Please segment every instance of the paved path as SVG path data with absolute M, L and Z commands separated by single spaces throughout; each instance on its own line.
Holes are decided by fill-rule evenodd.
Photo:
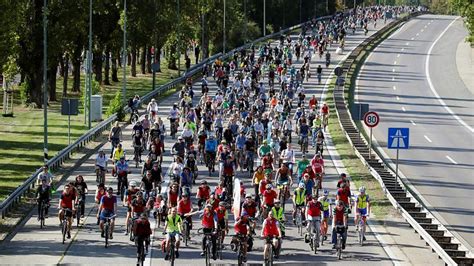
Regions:
M 357 94 L 359 101 L 371 104 L 370 109 L 379 113 L 382 121 L 374 130 L 374 136 L 389 158 L 396 158 L 395 150 L 386 150 L 387 127 L 410 127 L 410 149 L 400 151 L 400 170 L 415 188 L 437 218 L 445 225 L 471 250 L 474 245 L 474 210 L 472 202 L 474 159 L 473 139 L 474 113 L 474 96 L 459 76 L 456 65 L 456 49 L 467 33 L 462 27 L 462 20 L 452 16 L 424 15 L 406 22 L 402 29 L 383 42 L 371 55 L 359 77 Z
M 0 246 L 0 264 L 31 264 L 35 263 L 48 264 L 100 264 L 104 265 L 115 264 L 131 265 L 135 263 L 135 248 L 123 233 L 125 229 L 125 208 L 119 207 L 119 217 L 116 221 L 117 225 L 111 246 L 105 250 L 103 240 L 100 236 L 94 215 L 96 211 L 91 203 L 94 191 L 95 178 L 93 174 L 93 156 L 73 173 L 75 175 L 82 174 L 90 186 L 90 195 L 87 199 L 86 213 L 92 213 L 83 222 L 83 226 L 78 230 L 73 228 L 73 240 L 68 242 L 64 245 L 60 243 L 60 232 L 57 219 L 52 217 L 46 221 L 47 225 L 46 229 L 40 230 L 35 215 L 29 218 L 10 241 Z M 344 261 L 337 261 L 333 252 L 328 245 L 323 246 L 317 255 L 311 255 L 307 244 L 298 237 L 293 226 L 289 225 L 287 231 L 288 238 L 284 240 L 282 256 L 279 263 L 292 263 L 290 265 L 322 263 L 359 264 L 387 265 L 393 263 L 370 231 L 367 235 L 367 244 L 362 247 L 354 245 L 356 237 L 352 229 L 349 233 L 348 246 L 344 253 Z M 199 255 L 200 250 L 198 242 L 200 238 L 193 233 L 193 239 L 190 246 L 181 250 L 181 256 L 177 261 L 177 265 L 201 265 L 205 262 Z M 154 244 L 145 264 L 163 265 L 162 254 L 157 244 L 161 242 L 161 229 L 155 230 Z M 333 195 L 337 177 L 335 168 L 326 153 L 325 158 L 327 165 L 327 177 L 323 185 L 331 189 Z M 262 263 L 262 240 L 256 240 L 255 247 L 257 251 L 249 254 L 249 263 Z M 308 94 L 321 95 L 323 85 L 316 85 L 315 76 L 305 84 Z M 176 94 L 160 102 L 160 116 L 165 117 L 172 103 L 178 100 Z M 365 38 L 359 31 L 355 36 L 349 36 L 346 43 L 347 49 L 351 49 Z M 130 137 L 130 126 L 126 126 L 124 134 L 125 138 L 124 145 L 128 154 L 132 154 Z M 235 253 L 225 249 L 223 263 L 236 263 Z M 200 165 L 201 175 L 199 179 L 206 178 L 211 185 L 216 185 L 216 176 L 204 177 L 206 173 Z M 139 169 L 133 168 L 130 179 L 138 180 Z M 164 170 L 171 162 L 170 156 L 165 156 L 163 164 Z M 242 178 L 249 194 L 250 190 L 250 179 Z M 166 142 L 166 151 L 170 150 L 172 144 L 168 138 Z M 115 187 L 115 181 L 108 177 L 107 183 Z M 333 55 L 333 62 L 337 62 L 342 57 Z M 328 77 L 329 71 L 324 70 L 324 80 Z M 55 212 L 54 208 L 57 204 L 55 199 L 51 212 Z M 195 228 L 199 228 L 198 221 L 194 220 Z M 211 84 L 211 90 L 215 90 L 215 84 Z M 324 63 L 315 58 L 317 64 Z M 106 145 L 106 154 L 110 146 Z M 314 62 L 311 69 L 315 69 Z M 287 204 L 287 209 L 292 208 Z M 285 216 L 289 217 L 288 211 Z M 229 239 L 225 240 L 228 245 Z

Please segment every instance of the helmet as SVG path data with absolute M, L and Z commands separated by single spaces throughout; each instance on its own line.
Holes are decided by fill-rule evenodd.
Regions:
M 365 193 L 366 188 L 363 186 L 359 188 L 359 192 L 361 193 Z
M 212 205 L 210 204 L 206 204 L 206 206 L 204 207 L 208 208 L 212 208 Z
M 205 180 L 201 180 L 201 182 L 199 183 L 203 184 L 207 184 L 207 181 Z
M 318 198 L 318 201 L 321 201 L 319 202 L 324 201 L 324 196 L 322 196 Z
M 276 199 L 274 202 L 274 204 L 280 204 L 281 203 L 280 200 Z
M 324 196 L 328 196 L 329 194 L 329 192 L 326 188 L 323 193 Z
M 318 199 L 318 195 L 317 194 L 313 194 L 312 197 L 312 199 L 316 199 L 317 200 Z
M 266 140 L 267 139 L 263 140 L 263 144 L 267 144 L 269 142 Z
M 302 183 L 301 183 L 297 186 L 302 189 L 306 186 Z
M 135 181 L 130 181 L 130 186 L 132 187 L 136 187 L 137 186 L 137 182 Z
M 113 188 L 112 187 L 108 187 L 107 191 L 109 192 L 113 192 Z
M 266 187 L 266 189 L 272 189 L 273 185 L 272 187 L 272 184 L 267 184 Z

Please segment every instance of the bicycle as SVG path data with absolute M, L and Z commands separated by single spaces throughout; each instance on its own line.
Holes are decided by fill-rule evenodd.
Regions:
M 134 147 L 134 159 L 133 159 L 135 162 L 135 167 L 138 168 L 141 161 L 141 157 L 142 145 L 136 145 L 132 146 Z
M 105 248 L 108 248 L 109 244 L 109 240 L 110 236 L 112 233 L 110 230 L 111 224 L 111 220 L 117 216 L 115 214 L 111 216 L 106 218 L 104 226 L 104 232 L 105 244 Z
M 222 237 L 224 230 L 220 228 L 219 229 L 219 225 L 216 232 L 217 241 L 216 242 L 217 247 L 216 250 L 219 260 L 222 260 L 222 253 L 223 241 Z
M 215 153 L 212 153 L 206 152 L 206 165 L 208 169 L 209 173 L 209 177 L 211 174 L 213 170 L 214 172 L 215 158 Z
M 233 191 L 233 175 L 225 175 L 224 178 L 224 186 L 225 186 L 227 191 L 228 191 L 226 198 L 226 200 L 230 203 L 232 201 Z
M 68 218 L 71 217 L 72 217 L 72 210 L 68 208 L 62 208 L 63 212 L 63 218 L 61 222 L 61 223 L 62 243 L 65 244 L 66 236 L 66 234 L 70 233 L 69 227 L 68 224 Z
M 176 257 L 176 236 L 174 236 L 169 238 L 170 243 L 169 244 L 170 246 L 168 256 L 168 261 L 169 261 L 171 266 L 174 266 L 175 261 Z M 169 234 L 167 232 L 163 232 L 163 235 Z
M 40 222 L 40 228 L 42 229 L 45 225 L 45 214 L 46 210 L 48 207 L 47 201 L 46 200 L 42 200 L 37 204 L 40 204 L 39 208 L 38 219 Z
M 148 247 L 144 242 L 146 243 L 146 239 L 141 237 L 139 239 L 138 237 L 136 241 L 137 251 L 137 265 L 139 265 L 143 266 L 146 257 L 146 253 L 145 250 L 148 250 Z
M 177 121 L 171 121 L 174 119 L 169 118 L 170 122 L 170 137 L 171 135 L 172 139 L 175 139 L 177 131 L 178 131 L 178 128 Z
M 245 255 L 244 257 L 245 243 L 247 240 L 247 236 L 238 234 L 239 235 L 235 235 L 235 239 L 236 238 L 238 242 L 237 249 L 236 254 L 237 252 L 238 264 L 239 266 L 244 264 L 243 263 L 246 261 Z
M 80 223 L 81 215 L 81 211 L 83 207 L 84 203 L 84 200 L 85 194 L 83 194 L 79 193 L 77 202 L 76 203 L 76 217 L 75 217 L 77 221 L 77 227 L 79 227 Z
M 273 266 L 273 259 L 276 253 L 275 247 L 273 244 L 273 238 L 271 237 L 266 237 L 266 243 L 264 247 L 264 249 L 267 249 L 268 251 L 268 256 L 266 257 L 264 257 L 264 265 L 267 266 Z
M 131 216 L 128 220 L 127 225 L 127 230 L 129 234 L 129 237 L 130 241 L 134 241 L 135 237 L 133 231 L 133 226 L 135 222 L 139 217 L 139 215 L 134 215 L 134 213 L 133 212 Z
M 201 233 L 205 235 L 205 247 L 204 251 L 205 257 L 205 264 L 206 266 L 210 266 L 211 264 L 211 255 L 212 241 L 212 237 L 213 233 L 205 233 L 203 232 L 203 228 L 199 228 L 201 229 L 198 229 L 198 233 Z
M 341 226 L 337 225 L 336 228 L 337 239 L 336 244 L 336 255 L 340 261 L 342 258 L 342 236 L 340 232 L 342 230 L 343 233 L 345 229 L 345 226 Z
M 253 157 L 253 153 L 249 152 L 247 152 L 246 161 L 247 169 L 249 173 L 250 178 L 251 177 L 253 173 L 254 163 Z
M 295 224 L 296 225 L 298 230 L 298 234 L 301 236 L 303 235 L 303 231 L 302 214 L 302 208 L 300 207 L 296 207 L 296 211 Z
M 186 247 L 188 246 L 188 242 L 190 239 L 190 232 L 191 228 L 190 223 L 188 219 L 184 218 L 183 233 L 184 242 Z
M 319 248 L 320 234 L 320 220 L 317 219 L 315 220 L 308 221 L 309 224 L 308 229 L 308 236 L 310 241 L 309 244 L 311 248 L 312 251 L 314 251 L 314 254 L 317 254 L 317 249 Z
M 286 183 L 282 183 L 284 184 L 278 185 L 279 192 L 278 192 L 280 203 L 281 201 L 281 207 L 283 208 L 283 212 L 285 211 L 285 207 L 286 199 L 289 198 L 289 185 Z
M 96 182 L 100 184 L 105 184 L 105 179 L 106 169 L 101 167 L 97 167 L 96 170 Z
M 362 216 L 362 214 L 360 218 L 359 217 L 358 230 L 358 239 L 360 246 L 363 246 L 364 241 L 365 237 L 365 232 L 366 228 L 365 227 L 366 221 L 366 216 Z
M 301 136 L 300 145 L 300 149 L 303 154 L 304 154 L 308 152 L 308 136 Z

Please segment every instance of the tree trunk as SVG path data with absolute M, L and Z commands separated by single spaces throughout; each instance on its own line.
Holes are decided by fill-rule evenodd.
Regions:
M 112 60 L 111 58 L 112 64 L 112 80 L 113 82 L 117 82 L 119 81 L 118 78 L 118 61 L 121 61 L 118 58 L 120 57 L 117 57 L 112 54 Z
M 52 63 L 50 69 L 48 69 L 48 80 L 49 86 L 48 90 L 49 94 L 49 101 L 57 101 L 56 92 L 56 85 L 58 66 L 58 62 L 50 62 Z
M 81 48 L 78 44 L 75 48 L 71 59 L 73 68 L 72 72 L 73 78 L 73 84 L 72 91 L 75 92 L 80 92 L 81 84 L 80 76 L 81 68 Z
M 156 72 L 162 72 L 161 69 L 161 53 L 162 47 L 158 47 L 158 45 L 156 49 L 155 47 L 155 61 L 160 67 L 159 66 L 159 71 Z
M 64 60 L 64 56 L 61 56 L 59 59 L 59 71 L 60 77 L 65 77 L 63 76 L 64 74 L 64 67 L 65 67 L 64 63 L 65 65 Z
M 132 47 L 131 56 L 131 67 L 130 72 L 132 77 L 136 77 L 136 72 L 137 50 L 135 46 Z
M 140 55 L 141 72 L 143 75 L 146 74 L 146 61 L 147 47 L 145 46 L 143 47 L 142 47 Z
M 110 77 L 110 52 L 109 48 L 106 48 L 105 57 L 104 77 L 104 84 L 107 85 L 111 85 L 110 82 L 109 75 Z
M 202 52 L 202 59 L 200 60 L 203 60 L 209 57 L 209 37 L 207 33 L 208 22 L 207 21 L 204 14 L 204 25 L 202 31 L 203 29 L 203 42 L 201 45 L 201 50 L 202 48 L 201 54 Z
M 101 84 L 102 84 L 102 63 L 103 65 L 102 58 L 102 52 L 100 51 L 98 51 L 93 53 L 93 68 L 95 75 L 95 80 Z
M 146 59 L 146 69 L 147 73 L 152 73 L 152 69 L 151 65 L 152 63 L 152 53 L 151 48 L 153 47 L 149 46 L 147 50 Z
M 61 61 L 63 65 L 62 67 L 63 85 L 63 91 L 62 96 L 65 97 L 67 96 L 68 75 L 69 69 L 69 57 L 67 53 L 66 53 L 62 59 Z
M 127 66 L 131 66 L 132 57 L 131 53 L 127 53 Z M 132 54 L 133 52 L 133 47 L 132 49 Z
M 176 45 L 171 45 L 168 52 L 169 54 L 168 59 L 169 57 L 168 64 L 168 68 L 173 70 L 177 70 L 178 68 L 176 62 L 175 58 L 174 60 L 174 55 L 177 54 L 177 49 Z

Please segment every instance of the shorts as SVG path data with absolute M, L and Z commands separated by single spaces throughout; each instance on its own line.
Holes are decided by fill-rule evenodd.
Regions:
M 323 213 L 323 218 L 329 218 L 329 210 L 325 210 Z
M 357 208 L 357 213 L 358 213 L 362 216 L 367 216 L 367 208 L 364 208 L 360 209 L 362 208 Z
M 177 235 L 180 233 L 176 231 L 172 231 L 174 232 L 167 232 L 166 238 L 168 239 L 175 238 L 176 238 L 176 234 Z
M 103 209 L 101 212 L 99 217 L 101 221 L 106 221 L 106 218 L 110 217 L 114 215 L 114 212 L 110 210 Z M 111 219 L 114 220 L 114 219 L 115 218 Z
M 286 185 L 288 185 L 289 180 L 288 182 L 288 180 L 284 180 L 284 181 L 279 180 L 277 184 L 278 187 L 282 186 L 280 187 L 282 187 Z
M 304 208 L 305 207 L 305 203 L 304 202 L 300 204 L 296 204 L 295 207 L 298 208 Z
M 218 228 L 224 230 L 226 227 L 225 219 L 222 219 L 218 221 Z
M 265 236 L 265 243 L 268 244 L 272 244 L 273 239 L 277 238 L 277 236 Z
M 65 217 L 72 217 L 73 213 L 71 209 L 62 208 L 64 209 L 61 210 L 65 212 L 64 213 Z

